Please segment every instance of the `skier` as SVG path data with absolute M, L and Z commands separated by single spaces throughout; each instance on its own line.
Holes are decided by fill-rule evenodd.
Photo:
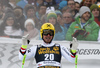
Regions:
M 73 37 L 73 40 L 71 44 L 70 45 L 71 49 L 70 47 L 70 51 L 65 47 L 59 44 L 53 43 L 52 41 L 55 34 L 55 30 L 54 26 L 50 23 L 45 23 L 41 26 L 40 33 L 41 37 L 43 41 L 43 43 L 35 46 L 33 46 L 29 49 L 26 50 L 28 42 L 27 43 L 28 38 L 27 40 L 28 35 L 22 37 L 22 45 L 20 49 L 19 55 L 19 59 L 22 60 L 24 55 L 26 55 L 26 59 L 28 59 L 32 57 L 34 57 L 36 61 L 37 67 L 38 68 L 61 68 L 61 56 L 62 56 L 71 62 L 75 62 L 75 60 L 76 50 L 78 46 L 78 42 L 77 42 L 76 38 Z

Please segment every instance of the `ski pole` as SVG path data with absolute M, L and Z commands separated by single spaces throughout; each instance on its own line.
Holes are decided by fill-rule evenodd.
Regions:
M 24 55 L 22 62 L 22 68 L 24 67 L 25 59 L 26 59 L 26 55 Z
M 75 68 L 77 68 L 77 61 L 78 55 L 76 55 L 75 58 Z

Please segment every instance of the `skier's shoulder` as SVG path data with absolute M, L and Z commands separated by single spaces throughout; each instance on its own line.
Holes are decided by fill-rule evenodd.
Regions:
M 60 46 L 61 45 L 57 43 L 53 44 L 56 46 Z
M 41 44 L 39 44 L 34 46 L 38 47 L 37 48 L 44 46 Z

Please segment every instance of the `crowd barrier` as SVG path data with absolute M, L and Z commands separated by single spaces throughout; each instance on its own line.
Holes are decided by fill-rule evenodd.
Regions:
M 79 44 L 77 51 L 79 53 L 77 53 L 79 57 L 79 59 L 100 59 L 100 42 L 94 41 L 79 41 L 78 40 Z M 4 40 L 4 38 L 0 40 L 0 43 L 6 43 L 15 44 L 19 44 L 19 48 L 21 44 L 21 39 L 9 39 L 11 38 L 7 39 L 5 38 Z M 71 49 L 69 47 L 71 46 L 69 46 L 71 41 L 67 41 L 65 40 L 63 41 L 54 41 L 52 42 L 57 43 L 66 47 L 69 49 Z M 30 44 L 28 45 L 30 48 L 30 45 L 37 45 L 42 43 L 44 41 L 40 40 L 31 40 Z

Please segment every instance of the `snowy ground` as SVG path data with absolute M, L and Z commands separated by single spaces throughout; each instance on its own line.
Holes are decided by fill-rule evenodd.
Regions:
M 22 44 L 16 44 L 4 43 L 0 43 L 0 68 L 21 68 L 21 60 L 18 59 L 18 52 L 21 45 Z M 80 59 L 79 61 L 78 59 L 78 63 L 77 68 L 100 68 L 100 58 L 99 60 L 97 59 L 89 59 L 85 60 L 87 59 L 84 60 Z M 75 68 L 75 64 L 69 62 L 65 59 L 63 57 L 62 62 L 62 68 Z M 35 59 L 29 59 L 31 60 L 27 60 L 25 64 L 24 68 L 36 68 L 35 61 L 32 61 Z

